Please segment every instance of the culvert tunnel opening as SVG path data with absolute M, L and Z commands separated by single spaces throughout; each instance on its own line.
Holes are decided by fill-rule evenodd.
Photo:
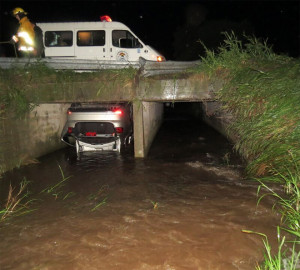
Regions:
M 239 156 L 233 149 L 233 144 L 223 133 L 218 130 L 218 127 L 214 127 L 211 122 L 207 123 L 205 119 L 206 106 L 201 102 L 179 102 L 169 103 L 165 102 L 164 105 L 163 122 L 154 139 L 148 156 L 154 158 L 170 159 L 173 161 L 197 161 L 211 165 L 230 164 L 235 165 L 242 164 L 241 158 Z
M 176 102 L 170 103 L 172 102 L 167 102 L 165 103 L 164 104 L 164 120 L 174 119 L 175 120 L 186 120 L 195 119 L 201 121 L 202 121 L 203 117 L 203 103 L 201 102 Z

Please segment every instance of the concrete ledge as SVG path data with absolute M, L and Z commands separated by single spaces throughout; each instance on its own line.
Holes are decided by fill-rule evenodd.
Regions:
M 142 102 L 140 103 L 134 103 L 133 106 L 134 133 L 134 147 L 135 157 L 139 158 L 143 158 L 147 156 L 149 150 L 154 138 L 162 123 L 163 119 L 163 103 L 151 102 Z

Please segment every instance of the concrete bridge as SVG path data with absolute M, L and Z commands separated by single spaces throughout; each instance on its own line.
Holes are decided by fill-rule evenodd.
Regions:
M 166 62 L 164 63 L 144 63 L 137 68 L 132 78 L 125 77 L 113 72 L 97 72 L 96 68 L 89 74 L 78 73 L 70 80 L 62 80 L 43 78 L 37 80 L 31 79 L 30 83 L 26 85 L 26 95 L 29 100 L 38 100 L 39 106 L 30 113 L 23 129 L 19 131 L 23 134 L 22 142 L 26 134 L 31 134 L 25 130 L 29 123 L 36 123 L 34 129 L 41 130 L 36 138 L 28 137 L 27 140 L 36 143 L 30 146 L 32 156 L 37 157 L 53 150 L 53 141 L 58 143 L 61 130 L 66 118 L 66 108 L 73 102 L 118 102 L 122 101 L 131 102 L 133 106 L 134 136 L 135 144 L 135 157 L 145 157 L 158 130 L 163 120 L 163 108 L 165 102 L 202 102 L 205 118 L 209 121 L 209 116 L 214 114 L 219 107 L 215 100 L 215 94 L 222 86 L 222 82 L 216 78 L 210 78 L 203 73 L 187 71 L 187 69 L 202 63 L 198 62 L 183 63 L 173 62 Z M 41 148 L 41 144 L 47 145 L 48 139 L 52 137 L 51 149 Z M 26 63 L 19 60 L 18 64 L 26 71 Z M 24 153 L 29 150 L 24 149 L 19 151 Z M 45 114 L 48 121 L 45 125 Z M 14 87 L 22 87 L 22 85 L 14 85 Z M 3 68 L 9 68 L 6 63 Z M 6 86 L 0 82 L 0 87 Z M 213 123 L 217 129 L 218 124 Z M 45 134 L 40 134 L 43 129 Z M 35 127 L 40 125 L 44 128 Z M 67 69 L 65 65 L 62 69 Z M 88 67 L 92 66 L 85 63 Z

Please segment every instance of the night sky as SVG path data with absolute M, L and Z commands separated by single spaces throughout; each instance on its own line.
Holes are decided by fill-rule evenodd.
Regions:
M 11 10 L 15 7 L 21 7 L 29 13 L 28 17 L 35 22 L 76 21 L 97 21 L 101 15 L 110 15 L 114 21 L 119 21 L 125 24 L 145 43 L 152 46 L 164 55 L 169 60 L 197 60 L 205 53 L 199 39 L 210 49 L 216 49 L 224 39 L 222 32 L 229 32 L 234 31 L 241 39 L 244 34 L 266 40 L 271 45 L 276 53 L 288 55 L 294 57 L 300 57 L 300 1 L 199 1 L 186 1 L 182 0 L 172 1 L 151 1 L 103 0 L 93 1 L 89 0 L 59 1 L 26 1 L 0 0 L 0 41 L 8 41 L 15 32 L 18 26 L 17 22 L 11 15 Z

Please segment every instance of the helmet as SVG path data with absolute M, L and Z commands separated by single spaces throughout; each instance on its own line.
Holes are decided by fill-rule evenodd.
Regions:
M 18 14 L 22 13 L 26 15 L 27 15 L 27 11 L 26 13 L 22 8 L 18 7 L 15 8 L 15 10 L 14 8 L 12 12 L 14 16 L 18 15 Z

